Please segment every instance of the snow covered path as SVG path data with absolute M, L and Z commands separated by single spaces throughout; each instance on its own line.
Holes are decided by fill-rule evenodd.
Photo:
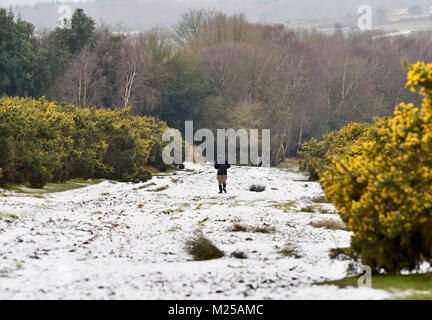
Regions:
M 312 200 L 324 196 L 318 183 L 299 181 L 306 178 L 299 173 L 288 170 L 244 167 L 230 168 L 227 195 L 218 195 L 213 166 L 187 163 L 186 170 L 155 177 L 146 183 L 134 184 L 105 182 L 81 189 L 46 195 L 46 199 L 30 197 L 0 197 L 0 299 L 378 299 L 389 298 L 389 294 L 383 291 L 357 288 L 340 289 L 333 286 L 312 286 L 313 282 L 344 278 L 349 261 L 331 260 L 328 255 L 329 249 L 349 246 L 350 232 L 313 227 L 310 223 L 326 219 L 339 219 L 336 214 L 308 213 L 300 210 L 308 205 L 334 210 L 330 204 L 314 204 Z M 222 259 L 202 262 L 192 261 L 184 247 L 184 241 L 190 238 L 198 228 L 226 254 Z M 229 230 L 236 223 L 252 228 L 265 226 L 276 229 L 273 233 L 233 232 Z M 255 182 L 266 185 L 266 191 L 261 193 L 250 192 L 247 187 Z M 287 244 L 296 249 L 299 257 L 284 256 L 280 252 Z M 230 255 L 235 251 L 243 251 L 248 259 L 236 259 Z

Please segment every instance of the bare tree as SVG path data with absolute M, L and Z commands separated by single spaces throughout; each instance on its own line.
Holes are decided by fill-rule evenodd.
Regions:
M 198 38 L 201 32 L 205 27 L 209 25 L 211 21 L 215 18 L 216 14 L 215 10 L 207 9 L 192 9 L 181 16 L 180 20 L 173 28 L 175 32 L 177 41 L 181 44 L 184 45 L 194 39 Z
M 145 50 L 143 39 L 130 39 L 124 42 L 121 48 L 121 59 L 117 68 L 118 84 L 119 82 L 117 97 L 118 104 L 124 108 L 131 106 L 135 109 L 136 97 L 136 92 L 139 91 L 147 90 L 147 85 L 149 78 L 149 65 L 152 63 L 149 55 Z
M 94 52 L 91 51 L 89 47 L 85 46 L 82 50 L 70 63 L 66 69 L 65 75 L 64 75 L 61 88 L 62 96 L 66 101 L 81 107 L 88 107 L 88 100 L 92 93 L 92 89 L 95 85 L 94 78 L 94 73 L 97 67 L 97 58 Z

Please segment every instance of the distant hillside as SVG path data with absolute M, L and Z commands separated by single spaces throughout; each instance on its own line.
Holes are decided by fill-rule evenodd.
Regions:
M 72 9 L 80 7 L 90 14 L 96 21 L 103 21 L 112 25 L 121 24 L 126 30 L 145 30 L 156 26 L 161 27 L 168 27 L 175 23 L 180 15 L 192 8 L 213 8 L 226 14 L 244 13 L 250 22 L 272 23 L 276 22 L 285 23 L 294 28 L 303 27 L 316 27 L 322 25 L 332 26 L 337 23 L 348 26 L 355 26 L 358 18 L 357 10 L 359 6 L 364 4 L 363 0 L 308 0 L 299 1 L 293 0 L 3 0 L 2 5 L 7 7 L 14 5 L 16 13 L 20 12 L 24 19 L 32 22 L 39 29 L 55 27 L 59 16 L 57 11 L 60 4 L 69 3 Z M 377 25 L 385 22 L 386 17 L 394 11 L 415 6 L 429 7 L 430 3 L 425 0 L 421 0 L 414 2 L 406 0 L 372 0 L 368 1 L 374 13 L 374 20 Z

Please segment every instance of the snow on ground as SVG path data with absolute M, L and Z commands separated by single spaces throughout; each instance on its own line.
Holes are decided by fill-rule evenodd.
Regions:
M 315 281 L 333 280 L 345 277 L 349 261 L 331 260 L 328 255 L 330 249 L 350 246 L 350 232 L 315 228 L 309 223 L 327 219 L 340 219 L 334 214 L 298 212 L 315 199 L 324 196 L 319 184 L 305 181 L 306 177 L 292 170 L 244 167 L 230 168 L 227 195 L 218 195 L 215 171 L 212 166 L 187 163 L 186 170 L 155 177 L 150 181 L 140 184 L 104 182 L 81 189 L 46 195 L 46 199 L 30 197 L 0 197 L 0 299 L 380 299 L 389 298 L 389 294 L 383 291 L 364 288 L 340 289 L 334 286 L 312 286 Z M 198 228 L 226 254 L 222 259 L 202 262 L 192 261 L 184 247 L 184 241 L 190 238 Z M 235 222 L 252 228 L 266 226 L 275 228 L 274 233 L 229 232 Z M 283 256 L 280 251 L 287 244 L 297 249 L 300 258 Z M 250 192 L 247 187 L 254 183 L 266 184 L 266 191 L 261 193 Z M 231 253 L 241 250 L 249 257 L 243 260 L 230 257 Z M 335 211 L 330 204 L 317 205 Z M 16 215 L 18 219 L 6 218 L 8 214 Z

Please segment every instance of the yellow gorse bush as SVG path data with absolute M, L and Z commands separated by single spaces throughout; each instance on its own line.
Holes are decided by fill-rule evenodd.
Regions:
M 360 146 L 364 142 L 376 140 L 378 139 L 377 127 L 373 124 L 352 122 L 340 130 L 332 132 L 324 136 L 323 140 L 319 141 L 314 138 L 302 145 L 302 151 L 298 152 L 302 159 L 299 167 L 304 171 L 309 172 L 311 179 L 316 180 L 320 177 L 321 173 L 329 167 L 333 166 L 332 160 L 344 157 L 352 157 L 358 154 L 357 148 L 353 148 L 356 146 Z
M 424 97 L 422 107 L 418 108 L 411 104 L 401 103 L 396 109 L 392 118 L 378 120 L 377 125 L 379 138 L 354 147 L 352 152 L 358 155 L 335 160 L 324 172 L 320 180 L 327 196 L 336 206 L 342 219 L 354 233 L 352 239 L 352 248 L 360 254 L 365 264 L 371 265 L 376 270 L 381 268 L 390 272 L 398 271 L 405 268 L 414 269 L 422 260 L 432 258 L 432 86 L 432 65 L 426 65 L 421 62 L 411 65 L 404 62 L 409 69 L 407 86 L 414 92 L 418 91 Z
M 70 105 L 49 102 L 43 98 L 39 100 L 15 97 L 5 97 L 0 99 L 0 183 L 28 183 L 34 187 L 40 187 L 50 181 L 62 181 L 72 178 L 106 178 L 124 181 L 145 180 L 151 176 L 146 167 L 151 166 L 161 169 L 165 168 L 161 158 L 163 146 L 162 135 L 167 128 L 165 123 L 150 117 L 140 117 L 132 115 L 129 109 L 117 110 L 80 108 Z

